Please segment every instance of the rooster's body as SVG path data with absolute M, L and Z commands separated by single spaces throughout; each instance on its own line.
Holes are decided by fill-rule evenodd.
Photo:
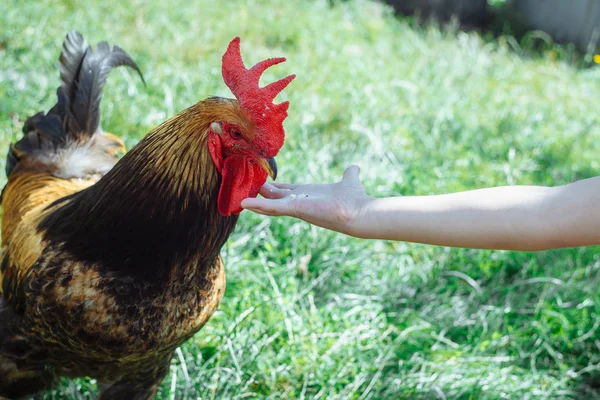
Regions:
M 259 158 L 248 150 L 240 156 L 224 135 L 230 125 L 249 142 L 255 123 L 235 99 L 210 98 L 194 105 L 153 130 L 119 161 L 117 154 L 125 149 L 119 138 L 99 130 L 99 105 L 102 89 L 111 68 L 118 65 L 137 66 L 121 49 L 101 43 L 94 54 L 78 33 L 68 34 L 60 61 L 62 86 L 58 90 L 58 103 L 46 116 L 41 113 L 26 121 L 23 138 L 10 148 L 7 163 L 8 182 L 2 194 L 2 228 L 3 250 L 0 269 L 0 396 L 17 397 L 49 388 L 58 376 L 90 376 L 98 380 L 103 399 L 151 399 L 167 371 L 173 351 L 201 328 L 215 311 L 225 290 L 224 267 L 218 253 L 237 223 L 236 193 L 229 194 L 226 181 L 253 178 L 251 191 L 241 196 L 256 195 L 255 189 L 266 177 L 254 167 L 266 165 L 260 157 L 275 155 L 262 150 Z M 241 157 L 249 166 L 241 178 L 231 178 L 231 160 Z

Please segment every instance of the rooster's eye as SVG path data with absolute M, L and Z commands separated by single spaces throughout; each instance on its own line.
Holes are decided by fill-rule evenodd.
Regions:
M 240 138 L 241 136 L 241 132 L 237 131 L 233 131 L 232 134 L 235 138 Z

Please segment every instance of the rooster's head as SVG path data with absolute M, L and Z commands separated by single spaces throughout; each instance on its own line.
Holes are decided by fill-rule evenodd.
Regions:
M 278 170 L 274 159 L 284 142 L 283 120 L 287 117 L 288 102 L 273 104 L 274 98 L 294 79 L 295 74 L 260 88 L 259 80 L 263 72 L 269 67 L 283 62 L 286 58 L 273 58 L 260 62 L 250 69 L 245 67 L 240 54 L 240 38 L 235 38 L 229 45 L 222 59 L 222 74 L 225 82 L 235 96 L 237 100 L 213 99 L 226 109 L 228 113 L 218 113 L 219 118 L 211 122 L 208 132 L 208 145 L 211 158 L 222 177 L 218 200 L 218 210 L 224 217 L 242 212 L 241 203 L 244 198 L 257 196 L 260 188 L 266 181 L 268 174 L 274 180 Z

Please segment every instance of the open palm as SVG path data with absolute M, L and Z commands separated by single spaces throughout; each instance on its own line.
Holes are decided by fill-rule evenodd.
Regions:
M 275 216 L 290 216 L 302 219 L 312 224 L 352 235 L 352 222 L 356 220 L 364 204 L 371 198 L 367 195 L 359 177 L 360 170 L 358 166 L 351 166 L 345 171 L 341 181 L 330 184 L 265 184 L 261 189 L 260 194 L 265 198 L 247 198 L 242 203 L 242 207 L 264 215 Z

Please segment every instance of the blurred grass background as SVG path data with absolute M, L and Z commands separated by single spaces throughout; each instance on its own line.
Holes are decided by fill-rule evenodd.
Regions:
M 571 49 L 550 44 L 540 51 L 509 35 L 481 35 L 395 17 L 387 6 L 370 1 L 280 0 L 256 1 L 108 1 L 99 2 L 4 0 L 0 18 L 0 150 L 18 137 L 26 117 L 53 106 L 59 79 L 57 61 L 65 33 L 77 28 L 91 44 L 105 39 L 127 50 L 140 65 L 149 84 L 145 87 L 126 69 L 115 70 L 106 88 L 102 108 L 102 127 L 124 137 L 130 147 L 165 118 L 210 95 L 231 96 L 220 76 L 220 58 L 231 38 L 242 36 L 242 53 L 248 65 L 272 56 L 287 56 L 288 62 L 266 72 L 265 82 L 294 72 L 299 76 L 279 98 L 291 101 L 286 143 L 278 158 L 281 182 L 335 181 L 350 162 L 362 165 L 364 182 L 370 194 L 378 196 L 442 193 L 494 185 L 519 184 L 557 185 L 599 174 L 600 142 L 598 107 L 600 68 L 580 68 Z M 352 239 L 290 219 L 270 219 L 244 212 L 234 234 L 223 250 L 229 285 L 219 310 L 199 334 L 181 347 L 159 392 L 158 399 L 292 398 L 331 399 L 485 399 L 600 398 L 600 282 L 598 247 L 531 253 L 470 250 Z M 94 399 L 95 383 L 90 379 L 63 380 L 59 388 L 38 398 L 49 399 Z

